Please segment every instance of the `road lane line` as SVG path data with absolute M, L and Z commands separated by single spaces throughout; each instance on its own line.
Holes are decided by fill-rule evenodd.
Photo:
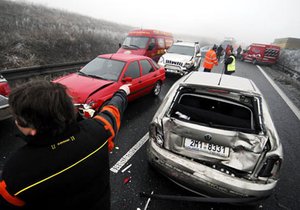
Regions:
M 144 144 L 148 139 L 149 138 L 149 134 L 147 133 L 129 150 L 112 168 L 109 169 L 114 173 L 118 173 L 119 171 L 128 161 Z
M 256 65 L 258 68 L 270 83 L 273 87 L 278 93 L 290 108 L 294 113 L 298 119 L 299 121 L 300 119 L 300 112 L 299 110 L 293 103 L 286 95 L 275 83 L 264 71 L 260 66 Z

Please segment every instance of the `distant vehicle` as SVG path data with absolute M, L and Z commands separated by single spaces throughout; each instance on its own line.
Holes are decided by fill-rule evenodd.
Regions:
M 244 60 L 252 62 L 254 64 L 275 64 L 277 61 L 279 57 L 280 51 L 280 47 L 275 45 L 261 44 L 254 43 L 249 46 L 248 46 L 246 50 L 242 53 L 241 60 Z
M 236 43 L 236 40 L 235 39 L 231 37 L 226 37 L 228 38 L 223 38 L 225 39 L 221 42 L 220 46 L 221 45 L 224 50 L 226 49 L 227 45 L 232 45 L 230 46 L 235 47 Z
M 252 80 L 236 76 L 222 75 L 214 73 L 193 72 L 181 78 L 171 87 L 154 116 L 149 127 L 149 138 L 147 150 L 149 163 L 161 173 L 179 185 L 196 193 L 212 197 L 241 198 L 253 198 L 253 202 L 266 198 L 272 193 L 279 179 L 283 156 L 282 146 L 264 97 Z
M 211 49 L 212 49 L 213 45 L 206 45 L 208 46 L 204 46 L 200 48 L 201 57 L 204 58 L 207 52 Z
M 9 107 L 8 100 L 8 96 L 10 92 L 10 88 L 8 83 L 6 79 L 0 74 L 0 121 L 11 117 L 11 113 Z
M 167 72 L 183 75 L 188 73 L 199 68 L 201 60 L 200 47 L 198 42 L 191 42 L 177 41 L 171 46 L 163 56 L 159 59 L 158 64 L 166 69 L 166 73 Z
M 128 97 L 128 100 L 131 101 L 137 98 L 145 95 L 151 93 L 155 96 L 158 96 L 161 90 L 161 87 L 165 78 L 165 71 L 163 67 L 159 67 L 150 57 L 131 54 L 106 54 L 100 55 L 91 61 L 78 72 L 70 74 L 54 80 L 52 81 L 55 82 L 60 83 L 66 86 L 70 95 L 72 96 L 74 104 L 77 107 L 80 114 L 84 114 L 81 110 L 91 108 L 97 111 L 112 98 L 113 95 L 123 84 L 128 83 L 132 84 L 130 87 L 131 92 Z
M 122 45 L 120 43 L 120 49 L 116 52 L 119 53 L 132 54 L 143 55 L 151 58 L 155 61 L 157 62 L 161 56 L 161 55 L 165 53 L 165 50 L 169 48 L 173 43 L 174 42 L 173 35 L 170 33 L 157 30 L 143 29 L 139 29 L 141 30 L 134 30 L 129 32 Z

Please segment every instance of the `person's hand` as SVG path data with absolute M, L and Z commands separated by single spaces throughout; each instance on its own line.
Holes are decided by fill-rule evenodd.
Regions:
M 130 93 L 130 89 L 129 86 L 131 86 L 131 84 L 126 84 L 122 85 L 119 89 L 124 90 L 127 95 L 131 94 Z

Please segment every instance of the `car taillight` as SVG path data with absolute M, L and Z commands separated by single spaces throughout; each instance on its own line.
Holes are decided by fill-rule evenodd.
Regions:
M 10 92 L 10 88 L 8 84 L 9 83 L 4 82 L 6 83 L 0 83 L 0 94 L 6 96 L 7 97 L 8 96 Z
M 149 136 L 150 140 L 153 140 L 158 146 L 162 147 L 164 142 L 164 140 L 162 130 L 160 125 L 156 123 L 151 123 L 149 129 Z
M 281 168 L 282 159 L 280 157 L 276 156 L 269 156 L 265 161 L 263 166 L 258 175 L 258 176 L 263 177 L 273 177 L 275 178 L 279 176 L 280 166 Z

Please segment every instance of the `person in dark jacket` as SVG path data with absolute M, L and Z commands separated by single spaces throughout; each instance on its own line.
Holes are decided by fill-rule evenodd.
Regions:
M 96 209 L 110 209 L 110 191 L 109 152 L 114 146 L 113 140 L 119 129 L 123 113 L 127 105 L 127 96 L 130 91 L 128 85 L 123 85 L 114 95 L 108 104 L 94 117 L 77 122 L 74 107 L 71 99 L 67 94 L 65 86 L 47 81 L 33 81 L 13 89 L 9 97 L 9 103 L 22 139 L 26 141 L 25 145 L 17 150 L 5 164 L 0 182 L 0 210 L 11 209 L 38 210 L 55 209 L 83 209 L 87 210 Z
M 217 53 L 216 51 L 218 61 L 220 61 L 220 58 L 222 54 L 224 49 L 223 48 L 221 44 L 220 44 L 217 49 Z
M 230 49 L 228 52 L 228 54 L 227 58 L 226 58 L 224 63 L 225 67 L 225 71 L 224 73 L 228 75 L 230 75 L 234 73 L 236 69 L 235 61 L 236 59 L 234 55 Z

